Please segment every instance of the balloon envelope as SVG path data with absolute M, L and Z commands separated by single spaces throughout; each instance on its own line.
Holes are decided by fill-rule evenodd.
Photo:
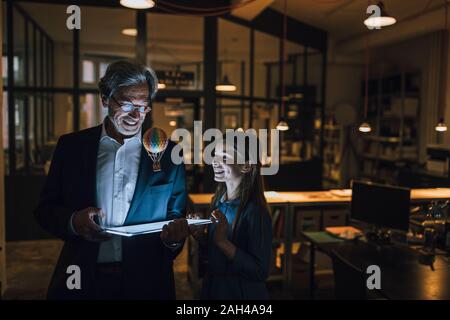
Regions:
M 153 153 L 153 154 L 162 152 L 166 149 L 168 142 L 167 136 L 166 134 L 162 129 L 158 128 L 149 128 L 145 133 L 143 137 L 143 143 L 144 147 L 149 153 Z

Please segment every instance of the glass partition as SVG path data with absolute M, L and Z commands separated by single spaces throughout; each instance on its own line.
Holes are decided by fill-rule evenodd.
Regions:
M 107 111 L 102 105 L 97 91 L 97 84 L 109 64 L 120 59 L 134 58 L 136 53 L 136 11 L 121 7 L 81 6 L 82 16 L 82 27 L 79 33 L 79 47 L 75 46 L 76 33 L 66 27 L 67 5 L 21 1 L 14 3 L 14 51 L 12 55 L 15 81 L 14 106 L 15 153 L 18 167 L 27 162 L 26 155 L 33 166 L 43 165 L 46 157 L 40 153 L 48 145 L 54 143 L 61 134 L 98 125 L 103 121 Z M 280 81 L 280 37 L 260 31 L 251 23 L 243 23 L 222 15 L 218 18 L 217 49 L 217 83 L 221 84 L 226 78 L 236 89 L 232 91 L 216 91 L 216 127 L 221 129 L 232 128 L 274 129 L 282 116 L 287 119 L 290 129 L 282 134 L 282 155 L 301 161 L 320 156 L 323 83 L 323 56 L 321 52 L 287 40 L 285 46 L 284 91 Z M 153 121 L 170 133 L 175 128 L 193 129 L 193 119 L 202 120 L 205 108 L 202 104 L 204 63 L 204 16 L 185 16 L 148 12 L 147 17 L 147 64 L 151 65 L 157 73 L 161 86 L 153 112 Z M 4 99 L 4 146 L 8 148 L 8 118 L 8 100 Z M 7 85 L 7 52 L 5 49 L 2 61 L 4 85 Z M 73 50 L 79 50 L 79 63 L 76 74 L 73 69 Z M 3 47 L 7 50 L 6 25 L 5 20 Z M 79 84 L 74 86 L 75 74 L 79 75 Z M 285 99 L 285 107 L 281 107 L 281 98 Z
M 203 21 L 202 17 L 186 16 L 178 16 L 165 14 L 149 13 L 147 16 L 147 61 L 157 72 L 160 83 L 164 84 L 166 89 L 193 90 L 203 90 Z
M 277 89 L 279 86 L 279 55 L 280 41 L 278 38 L 262 32 L 255 31 L 255 39 L 254 78 L 254 96 L 264 98 L 274 98 L 278 97 Z
M 219 18 L 218 21 L 218 45 L 217 84 L 223 84 L 225 78 L 236 87 L 234 91 L 218 92 L 226 94 L 244 96 L 249 96 L 250 92 L 249 84 L 250 84 L 250 29 L 244 26 Z

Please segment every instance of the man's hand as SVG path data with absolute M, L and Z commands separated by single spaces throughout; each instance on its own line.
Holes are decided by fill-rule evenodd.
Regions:
M 73 217 L 72 222 L 74 229 L 80 236 L 89 241 L 93 241 L 97 242 L 104 241 L 110 239 L 110 235 L 104 232 L 100 226 L 94 222 L 94 217 L 98 216 L 102 218 L 105 216 L 101 209 L 93 207 L 89 207 L 75 213 Z
M 186 219 L 182 218 L 180 219 L 176 219 L 168 224 L 164 225 L 160 236 L 163 242 L 170 245 L 170 244 L 179 243 L 185 240 L 189 233 L 188 224 Z
M 198 241 L 204 241 L 206 237 L 206 225 L 195 225 L 193 224 L 188 226 L 189 230 L 189 233 Z M 190 213 L 192 214 L 188 214 L 187 218 L 190 219 L 201 219 L 201 217 L 199 213 Z

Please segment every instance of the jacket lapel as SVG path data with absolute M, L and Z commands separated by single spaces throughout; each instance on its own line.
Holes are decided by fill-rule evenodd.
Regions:
M 133 216 L 138 206 L 141 201 L 143 196 L 152 176 L 153 171 L 152 166 L 152 162 L 150 158 L 146 152 L 145 148 L 142 147 L 139 167 L 138 172 L 138 176 L 137 180 L 134 194 L 124 225 L 132 224 Z
M 102 130 L 102 125 L 93 128 L 89 135 L 86 136 L 86 140 L 84 144 L 85 148 L 83 155 L 83 161 L 86 184 L 88 189 L 86 193 L 87 198 L 86 200 L 89 205 L 95 206 L 96 202 L 96 171 L 97 157 L 100 138 Z

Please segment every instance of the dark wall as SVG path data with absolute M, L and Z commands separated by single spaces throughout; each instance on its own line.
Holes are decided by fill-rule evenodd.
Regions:
M 45 176 L 41 175 L 25 175 L 21 176 L 18 175 L 14 176 L 5 176 L 6 212 L 6 219 L 5 223 L 6 229 L 6 241 L 12 241 L 25 240 L 48 239 L 52 237 L 39 226 L 34 218 L 33 212 L 38 202 L 40 193 L 45 182 Z
M 264 176 L 265 188 L 268 191 L 317 191 L 322 189 L 322 172 L 321 161 L 318 159 L 314 159 L 310 161 L 305 161 L 286 164 L 281 164 L 278 173 L 272 176 Z

